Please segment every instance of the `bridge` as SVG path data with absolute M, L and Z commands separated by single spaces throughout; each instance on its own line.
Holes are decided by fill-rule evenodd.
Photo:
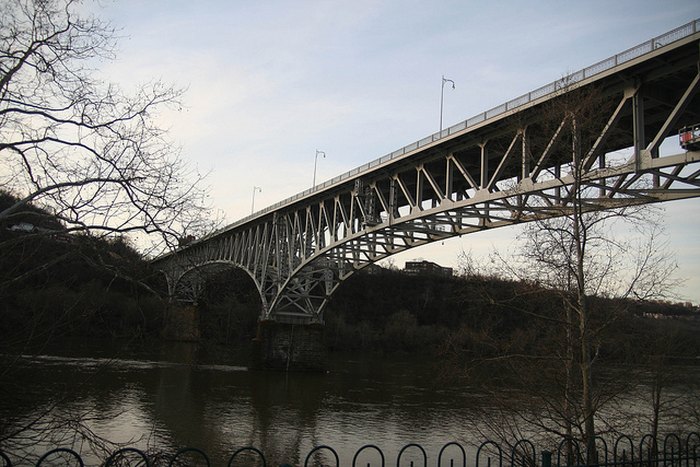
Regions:
M 411 144 L 264 209 L 153 261 L 166 274 L 171 295 L 193 302 L 208 270 L 234 266 L 244 269 L 257 285 L 262 304 L 260 320 L 294 324 L 323 323 L 323 312 L 333 292 L 355 272 L 385 258 L 408 249 L 453 237 L 542 218 L 566 215 L 572 208 L 572 187 L 580 188 L 586 210 L 602 210 L 633 203 L 653 203 L 700 196 L 698 148 L 686 150 L 679 145 L 678 129 L 700 123 L 700 104 L 697 94 L 700 78 L 700 19 L 691 22 Z M 587 109 L 588 115 L 578 115 L 573 109 Z

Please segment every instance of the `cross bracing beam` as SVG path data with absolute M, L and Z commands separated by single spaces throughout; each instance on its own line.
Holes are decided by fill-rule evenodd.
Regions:
M 176 252 L 158 258 L 154 263 L 166 272 L 173 292 L 195 272 L 210 265 L 224 263 L 243 268 L 255 280 L 263 306 L 261 318 L 296 321 L 318 321 L 333 291 L 354 272 L 394 254 L 432 242 L 487 229 L 569 214 L 572 207 L 572 186 L 580 184 L 584 210 L 610 209 L 624 205 L 658 202 L 700 196 L 700 152 L 683 152 L 671 141 L 672 154 L 662 154 L 662 143 L 680 127 L 700 122 L 698 95 L 700 34 L 694 30 L 676 41 L 635 56 L 618 65 L 606 66 L 597 75 L 575 74 L 553 86 L 556 91 L 541 95 L 536 92 L 515 106 L 510 103 L 501 112 L 489 111 L 484 118 L 453 132 L 443 132 L 440 139 L 421 140 L 396 157 L 382 158 L 347 177 L 301 195 L 226 228 Z

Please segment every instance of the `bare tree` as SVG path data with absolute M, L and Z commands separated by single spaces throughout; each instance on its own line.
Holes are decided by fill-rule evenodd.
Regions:
M 150 234 L 153 246 L 176 245 L 183 232 L 198 235 L 207 227 L 203 219 L 205 193 L 201 187 L 200 176 L 188 168 L 155 120 L 160 110 L 179 106 L 182 91 L 158 82 L 143 85 L 132 95 L 125 95 L 117 85 L 103 83 L 92 69 L 100 60 L 112 58 L 115 39 L 114 29 L 97 18 L 86 16 L 80 3 L 73 0 L 12 0 L 4 3 L 0 24 L 0 186 L 21 199 L 0 212 L 0 223 L 6 228 L 26 217 L 28 202 L 48 209 L 71 231 L 88 231 L 94 235 L 114 233 Z
M 141 85 L 134 93 L 123 92 L 116 84 L 104 83 L 94 67 L 114 57 L 115 29 L 89 13 L 79 0 L 7 0 L 0 9 L 0 181 L 2 205 L 0 211 L 0 255 L 11 252 L 26 262 L 13 274 L 3 275 L 0 293 L 10 290 L 13 285 L 80 252 L 28 256 L 42 238 L 77 233 L 95 237 L 128 235 L 131 243 L 149 255 L 177 246 L 179 238 L 201 235 L 211 229 L 201 175 L 187 166 L 157 120 L 163 110 L 179 109 L 182 91 L 157 81 Z M 13 424 L 9 419 L 0 425 L 0 444 L 19 447 L 20 451 L 34 442 L 33 436 L 50 437 L 69 426 L 79 439 L 97 439 L 80 431 L 86 426 L 81 417 L 57 415 L 58 423 L 43 412 Z M 9 230 L 20 230 L 23 235 L 9 235 Z M 46 260 L 41 265 L 33 263 L 40 256 Z M 60 399 L 49 407 L 53 414 Z M 99 261 L 101 257 L 92 255 L 90 261 Z M 114 268 L 115 279 L 121 272 Z M 105 263 L 97 266 L 112 267 Z
M 596 462 L 595 440 L 599 430 L 613 428 L 603 419 L 598 420 L 601 409 L 623 390 L 617 382 L 593 378 L 603 334 L 611 331 L 618 316 L 631 301 L 664 298 L 678 283 L 673 274 L 677 268 L 665 242 L 658 209 L 636 202 L 601 198 L 601 186 L 588 184 L 587 175 L 601 129 L 608 119 L 609 106 L 604 95 L 596 89 L 566 89 L 541 110 L 542 117 L 536 124 L 543 137 L 529 142 L 534 153 L 540 145 L 549 144 L 549 156 L 553 162 L 548 176 L 562 183 L 557 189 L 558 204 L 543 205 L 542 213 L 530 215 L 520 238 L 517 253 L 509 258 L 496 253 L 487 274 L 518 280 L 521 285 L 517 298 L 506 300 L 489 298 L 497 306 L 515 310 L 546 326 L 551 335 L 553 348 L 535 355 L 513 351 L 509 342 L 494 342 L 498 347 L 497 359 L 507 364 L 529 390 L 539 410 L 519 409 L 508 404 L 521 423 L 563 439 L 583 441 L 588 462 Z M 538 313 L 523 304 L 523 296 L 551 296 L 561 311 L 557 314 Z M 500 418 L 492 426 L 512 433 L 512 424 Z M 474 275 L 473 264 L 466 264 L 466 273 Z
M 562 170 L 550 175 L 561 179 L 564 172 L 572 182 L 561 187 L 562 202 L 556 217 L 539 217 L 524 232 L 518 275 L 557 292 L 561 300 L 566 339 L 564 362 L 566 371 L 563 416 L 571 423 L 580 427 L 589 462 L 595 458 L 596 415 L 599 404 L 604 399 L 594 386 L 593 369 L 598 352 L 596 336 L 615 320 L 613 309 L 594 315 L 593 297 L 607 297 L 644 299 L 657 298 L 669 292 L 674 284 L 673 272 L 677 268 L 660 239 L 660 224 L 651 207 L 634 203 L 608 203 L 603 211 L 595 200 L 599 195 L 599 188 L 586 184 L 588 154 L 592 153 L 600 127 L 605 121 L 605 98 L 595 90 L 563 93 L 548 109 L 546 117 L 557 125 L 566 125 L 569 129 L 558 141 L 558 152 L 567 162 Z M 573 397 L 573 388 L 578 388 L 577 401 Z M 632 231 L 640 232 L 641 236 L 629 236 Z

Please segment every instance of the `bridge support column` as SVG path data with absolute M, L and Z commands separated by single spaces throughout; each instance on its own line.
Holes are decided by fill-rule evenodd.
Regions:
M 163 338 L 170 340 L 183 341 L 198 341 L 200 338 L 199 315 L 199 310 L 197 306 L 193 304 L 171 303 L 168 308 L 162 334 Z
M 325 371 L 326 365 L 323 341 L 324 326 L 320 324 L 290 324 L 273 321 L 260 321 L 258 327 L 258 335 L 254 341 L 253 350 L 253 368 L 260 369 L 294 370 L 301 371 Z

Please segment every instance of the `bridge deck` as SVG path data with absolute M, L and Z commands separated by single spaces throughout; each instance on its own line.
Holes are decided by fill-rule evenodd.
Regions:
M 546 101 L 557 96 L 563 88 L 575 85 L 582 86 L 598 80 L 604 80 L 638 64 L 662 55 L 668 52 L 663 48 L 672 44 L 675 48 L 697 41 L 697 34 L 700 30 L 700 18 L 675 29 L 637 45 L 617 54 L 520 96 L 449 127 L 443 130 L 432 134 L 317 185 L 264 208 L 234 222 L 203 238 L 203 240 L 237 227 L 278 209 L 283 208 L 317 193 L 337 186 L 347 181 L 360 177 L 398 161 L 442 142 L 462 136 L 466 133 L 471 132 Z

